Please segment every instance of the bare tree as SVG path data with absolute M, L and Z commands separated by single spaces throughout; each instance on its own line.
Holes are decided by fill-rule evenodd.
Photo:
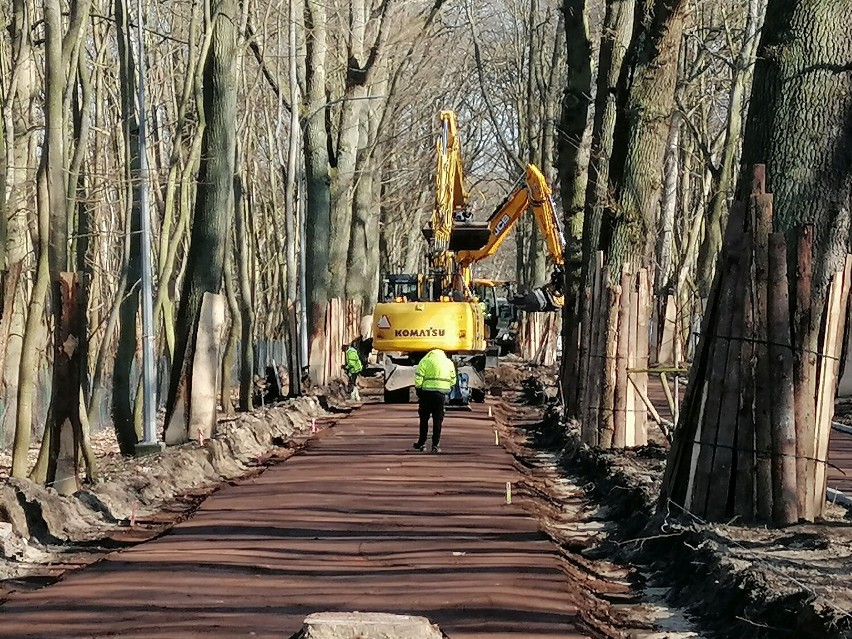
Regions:
M 167 405 L 167 416 L 175 412 L 180 386 L 190 387 L 193 373 L 192 365 L 202 299 L 206 292 L 217 293 L 221 290 L 228 234 L 232 227 L 234 199 L 233 184 L 236 140 L 236 110 L 238 57 L 237 44 L 238 4 L 236 0 L 217 0 L 212 7 L 212 43 L 204 65 L 204 109 L 206 124 L 204 131 L 197 198 L 177 323 L 176 345 Z

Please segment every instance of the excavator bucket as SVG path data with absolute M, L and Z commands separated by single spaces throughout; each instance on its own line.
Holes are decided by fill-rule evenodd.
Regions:
M 488 242 L 491 233 L 487 222 L 481 222 L 462 223 L 456 222 L 453 227 L 451 233 L 449 246 L 449 250 L 454 252 L 465 251 L 474 251 L 483 248 Z M 433 238 L 433 230 L 428 226 L 422 229 L 424 238 L 429 241 Z

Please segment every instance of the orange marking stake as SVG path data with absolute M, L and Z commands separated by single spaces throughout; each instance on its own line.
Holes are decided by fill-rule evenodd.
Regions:
M 500 444 L 499 437 L 499 433 L 497 429 L 494 430 L 495 440 L 495 445 L 499 445 Z
M 511 505 L 512 501 L 512 491 L 511 482 L 507 480 L 506 485 L 506 503 Z
M 316 419 L 312 417 L 311 428 L 311 434 L 315 434 L 319 431 L 316 425 Z
M 488 408 L 488 414 L 489 418 L 493 417 L 492 411 L 492 407 L 490 405 Z

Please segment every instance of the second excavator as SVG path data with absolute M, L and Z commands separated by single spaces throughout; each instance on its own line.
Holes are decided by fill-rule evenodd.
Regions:
M 458 366 L 457 384 L 450 396 L 450 405 L 467 405 L 471 399 L 481 401 L 485 395 L 482 374 L 489 356 L 496 350 L 486 322 L 485 304 L 474 292 L 473 265 L 494 255 L 519 218 L 528 210 L 532 211 L 545 241 L 553 271 L 550 280 L 545 286 L 510 300 L 517 308 L 528 311 L 553 311 L 562 308 L 563 254 L 564 242 L 546 179 L 534 165 L 529 165 L 514 189 L 485 222 L 473 222 L 466 189 L 456 117 L 452 111 L 441 111 L 440 116 L 441 127 L 436 146 L 435 204 L 430 223 L 422 230 L 428 245 L 429 272 L 425 274 L 389 274 L 383 278 L 384 289 L 373 315 L 373 347 L 384 355 L 384 398 L 386 402 L 408 402 L 416 364 L 430 349 L 439 348 L 445 351 Z M 488 285 L 487 280 L 476 280 L 478 289 Z

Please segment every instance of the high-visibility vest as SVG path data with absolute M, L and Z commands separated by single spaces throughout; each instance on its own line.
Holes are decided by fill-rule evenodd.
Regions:
M 358 351 L 354 347 L 350 346 L 346 351 L 345 355 L 346 361 L 346 365 L 345 363 L 347 373 L 351 375 L 356 374 L 362 371 L 363 367 Z
M 431 350 L 418 364 L 415 373 L 415 388 L 426 390 L 437 391 L 448 394 L 456 383 L 456 371 L 454 363 L 439 349 Z

